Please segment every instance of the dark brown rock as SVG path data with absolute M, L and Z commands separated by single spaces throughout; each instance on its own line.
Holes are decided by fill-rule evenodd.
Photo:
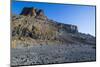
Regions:
M 21 13 L 19 14 L 22 15 L 28 16 L 28 15 L 32 16 L 36 16 L 36 9 L 32 7 L 24 7 Z
M 36 9 L 33 7 L 24 7 L 21 13 L 20 14 L 20 15 L 29 16 L 33 16 L 40 19 L 45 19 L 48 18 L 44 15 L 44 11 L 41 9 Z

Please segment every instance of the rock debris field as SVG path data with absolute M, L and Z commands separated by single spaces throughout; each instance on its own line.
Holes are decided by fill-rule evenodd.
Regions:
M 12 53 L 11 57 L 12 61 L 11 60 L 12 65 L 30 65 L 45 64 L 49 64 L 60 63 L 75 62 L 90 61 L 94 61 L 96 60 L 95 56 L 96 58 L 95 48 L 94 50 L 93 46 L 84 44 L 79 45 L 81 44 L 70 44 L 68 45 L 49 45 L 35 46 L 24 48 L 19 48 L 13 49 L 12 47 L 11 53 Z

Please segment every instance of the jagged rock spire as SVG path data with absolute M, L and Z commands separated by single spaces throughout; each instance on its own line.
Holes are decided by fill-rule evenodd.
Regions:
M 24 7 L 21 13 L 20 14 L 20 15 L 29 16 L 33 16 L 41 19 L 45 19 L 48 18 L 44 15 L 44 11 L 42 9 L 38 9 L 33 7 Z

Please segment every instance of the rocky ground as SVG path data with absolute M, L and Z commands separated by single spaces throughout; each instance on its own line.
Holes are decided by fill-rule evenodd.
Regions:
M 95 51 L 96 51 L 93 45 L 83 44 L 67 44 L 59 45 L 61 44 L 57 44 L 53 45 L 42 45 L 42 46 L 40 45 L 27 47 L 21 48 L 12 48 L 11 51 L 11 55 L 12 53 L 11 57 L 12 61 L 11 59 L 11 65 L 31 65 L 46 64 L 52 64 L 57 63 L 55 64 L 59 63 L 76 62 L 91 61 L 95 61 L 96 59 L 96 55 Z

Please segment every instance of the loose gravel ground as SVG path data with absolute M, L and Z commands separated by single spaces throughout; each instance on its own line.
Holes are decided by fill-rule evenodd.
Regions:
M 93 45 L 83 44 L 67 44 L 69 45 L 63 44 L 65 45 L 42 45 L 42 46 L 40 45 L 27 47 L 19 48 L 11 48 L 11 64 L 12 66 L 19 65 L 19 66 L 22 65 L 31 65 L 46 64 L 63 63 L 76 62 L 91 61 L 95 61 L 96 59 L 96 51 L 94 47 L 93 49 Z

